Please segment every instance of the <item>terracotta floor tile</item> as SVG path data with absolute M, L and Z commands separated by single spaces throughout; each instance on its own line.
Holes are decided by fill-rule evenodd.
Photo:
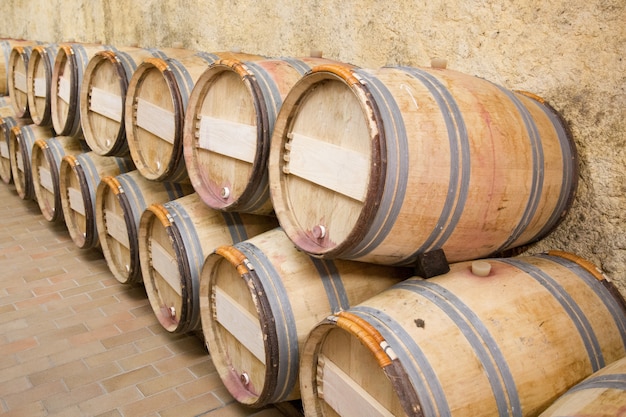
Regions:
M 144 417 L 173 406 L 176 408 L 183 406 L 183 400 L 173 390 L 167 390 L 125 406 L 120 409 L 123 415 L 128 416 Z M 184 416 L 184 413 L 180 413 L 179 416 Z
M 54 354 L 68 350 L 70 346 L 67 340 L 63 339 L 59 340 L 56 340 L 46 344 L 47 345 L 39 345 L 35 347 L 17 353 L 17 357 L 18 357 L 20 361 L 25 362 L 31 361 L 34 359 L 49 357 Z
M 70 326 L 58 328 L 44 332 L 43 332 L 36 337 L 40 344 L 46 344 L 53 341 L 58 340 L 67 339 L 73 336 L 84 334 L 90 330 L 82 323 L 78 323 Z
M 93 342 L 87 343 L 80 345 L 74 345 L 70 344 L 70 348 L 63 351 L 58 352 L 50 356 L 50 360 L 57 364 L 61 364 L 72 361 L 78 359 L 83 359 L 92 355 L 100 353 L 106 350 L 98 340 Z
M 149 380 L 158 376 L 159 374 L 154 367 L 149 365 L 130 371 L 128 371 L 120 375 L 105 379 L 101 383 L 108 393 L 125 388 L 129 386 L 134 386 L 142 382 Z
M 167 389 L 171 389 L 190 381 L 194 380 L 193 374 L 188 369 L 184 368 L 168 374 L 165 374 L 143 383 L 138 384 L 137 388 L 147 397 Z
M 100 396 L 105 393 L 99 383 L 92 383 L 90 384 L 86 384 L 75 388 L 68 392 L 49 397 L 43 401 L 43 403 L 47 410 L 52 413 L 61 411 L 74 406 L 78 412 L 79 410 L 77 404 Z
M 141 328 L 141 329 L 111 337 L 101 340 L 102 344 L 108 349 L 121 345 L 134 342 L 145 338 L 151 336 L 150 331 L 145 328 Z
M 30 361 L 25 362 L 21 362 L 18 360 L 16 364 L 8 367 L 4 368 L 0 374 L 0 382 L 4 382 L 26 375 L 46 369 L 50 368 L 52 366 L 50 363 L 49 358 L 45 357 L 41 357 Z
M 24 403 L 7 411 L 2 413 L 2 417 L 43 417 L 48 415 L 48 413 L 41 401 L 32 402 Z
M 152 364 L 162 360 L 166 360 L 173 357 L 175 355 L 165 346 L 161 346 L 154 349 L 121 359 L 118 362 L 121 367 L 126 371 L 128 371 Z
M 184 401 L 181 405 L 174 407 L 169 407 L 159 413 L 163 417 L 195 416 L 207 413 L 208 412 L 217 408 L 221 408 L 225 405 L 211 393 L 209 392 L 193 399 Z
M 130 403 L 136 402 L 143 398 L 140 392 L 136 388 L 135 386 L 131 386 L 124 389 L 96 397 L 79 403 L 78 406 L 84 416 L 94 416 L 106 413 L 110 413 Z
M 18 407 L 26 403 L 32 403 L 44 400 L 53 396 L 58 395 L 67 391 L 67 389 L 62 381 L 53 381 L 27 388 L 26 390 L 3 396 L 3 401 L 10 409 Z
M 35 386 L 54 381 L 60 380 L 78 373 L 84 372 L 87 368 L 85 364 L 80 360 L 75 360 L 77 361 L 70 362 L 38 372 L 32 373 L 28 378 L 34 387 Z
M 130 344 L 126 344 L 124 345 L 116 346 L 116 347 L 103 350 L 103 352 L 89 356 L 84 358 L 85 363 L 91 368 L 96 368 L 112 362 L 115 362 L 121 358 L 137 353 L 138 351 L 134 345 Z
M 73 390 L 76 388 L 86 384 L 98 382 L 101 380 L 110 378 L 123 372 L 121 368 L 115 362 L 110 362 L 95 368 L 89 368 L 82 372 L 75 373 L 64 377 L 64 381 L 69 390 Z
M 192 381 L 179 385 L 176 389 L 179 394 L 185 399 L 191 399 L 220 388 L 223 386 L 218 374 L 214 372 L 214 374 L 204 377 L 192 380 Z

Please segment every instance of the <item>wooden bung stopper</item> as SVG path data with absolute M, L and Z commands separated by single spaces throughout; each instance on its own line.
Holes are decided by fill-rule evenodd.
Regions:
M 478 260 L 479 261 L 473 261 L 471 265 L 471 269 L 473 274 L 480 277 L 485 277 L 489 275 L 491 270 L 491 265 L 490 263 L 486 261 L 482 261 Z

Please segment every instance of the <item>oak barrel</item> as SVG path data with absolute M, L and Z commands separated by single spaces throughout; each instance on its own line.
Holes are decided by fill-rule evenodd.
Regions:
M 12 176 L 18 196 L 24 200 L 37 199 L 34 190 L 31 163 L 32 150 L 36 140 L 41 139 L 47 139 L 54 136 L 54 131 L 50 128 L 44 127 L 32 124 L 21 126 L 17 125 L 12 128 L 9 141 L 9 152 L 11 163 Z
M 9 65 L 7 70 L 9 95 L 11 99 L 11 104 L 17 117 L 21 118 L 26 117 L 30 117 L 27 90 L 27 80 L 29 61 L 33 47 L 32 45 L 15 45 L 12 49 L 9 58 Z
M 85 69 L 90 59 L 99 51 L 112 49 L 112 47 L 99 44 L 77 43 L 64 43 L 59 45 L 54 64 L 50 89 L 51 105 L 51 117 L 54 128 L 58 135 L 83 137 L 80 115 L 80 90 Z
M 322 57 L 264 59 L 252 62 L 239 59 L 221 59 L 212 64 L 198 79 L 191 94 L 185 117 L 183 146 L 186 165 L 190 180 L 195 190 L 206 204 L 215 209 L 262 214 L 268 214 L 273 211 L 269 191 L 267 168 L 270 140 L 277 115 L 283 100 L 294 84 L 314 66 L 335 62 Z
M 155 57 L 162 58 L 191 55 L 193 51 L 186 49 L 163 49 L 127 47 L 110 50 L 99 51 L 90 59 L 85 69 L 80 92 L 80 112 L 83 131 L 85 139 L 93 151 L 104 156 L 127 156 L 129 152 L 126 140 L 124 117 L 124 106 L 129 83 L 138 65 L 146 59 Z
M 352 308 L 328 317 L 311 331 L 302 351 L 300 372 L 303 405 L 307 416 L 444 416 L 536 416 L 571 387 L 598 370 L 626 355 L 626 311 L 624 302 L 614 286 L 593 265 L 569 253 L 551 252 L 547 254 L 515 258 L 504 258 L 452 264 L 450 273 L 426 280 L 411 278 Z
M 15 112 L 13 108 L 11 98 L 8 96 L 0 96 L 0 118 L 11 117 L 16 117 Z
M 178 182 L 189 182 L 183 155 L 183 123 L 189 97 L 196 81 L 209 65 L 221 57 L 237 55 L 229 52 L 207 53 L 200 52 L 194 55 L 178 59 L 170 58 L 165 59 L 149 58 L 137 67 L 129 84 L 125 109 L 125 117 L 127 141 L 131 156 L 139 171 L 147 178 L 153 180 L 166 180 Z M 242 56 L 254 57 L 246 54 Z
M 69 136 L 58 136 L 45 139 L 40 139 L 36 140 L 33 146 L 31 158 L 31 168 L 34 193 L 43 216 L 48 222 L 64 221 L 61 199 L 60 186 L 60 167 L 62 159 L 65 155 L 75 155 L 89 151 L 85 142 L 77 138 Z
M 250 406 L 259 407 L 267 404 L 300 398 L 298 376 L 299 351 L 309 332 L 317 323 L 330 314 L 345 310 L 412 276 L 412 269 L 369 264 L 361 262 L 319 260 L 297 250 L 281 228 L 276 228 L 241 242 L 220 247 L 206 258 L 200 277 L 200 308 L 203 333 L 214 365 L 228 390 L 237 401 Z
M 197 194 L 193 194 L 162 204 L 154 204 L 149 206 L 141 216 L 139 230 L 139 252 L 144 284 L 153 310 L 160 323 L 170 333 L 183 333 L 200 329 L 199 286 L 200 272 L 206 258 L 215 248 L 244 240 L 277 226 L 275 217 L 222 212 L 210 208 L 204 204 Z
M 277 217 L 288 235 L 301 250 L 326 258 L 341 258 L 387 264 L 412 264 L 422 254 L 443 248 L 449 262 L 481 258 L 535 241 L 547 234 L 566 215 L 577 185 L 577 160 L 575 147 L 558 115 L 538 97 L 507 90 L 488 81 L 447 69 L 429 68 L 387 67 L 376 70 L 355 69 L 340 65 L 317 66 L 293 87 L 283 103 L 274 128 L 269 163 L 270 192 Z
M 0 116 L 0 177 L 4 183 L 9 184 L 12 180 L 11 160 L 9 150 L 9 142 L 11 130 L 17 123 L 16 119 L 12 116 L 7 115 L 5 116 Z M 7 109 L 11 109 L 5 113 L 7 114 L 14 114 L 12 108 L 4 105 L 11 100 L 7 97 L 0 97 L 1 104 L 0 105 L 0 113 Z
M 12 162 L 10 148 L 11 135 L 13 134 L 12 129 L 17 126 L 21 127 L 32 123 L 32 120 L 25 118 L 17 118 L 10 116 L 0 118 L 0 177 L 7 185 L 13 181 Z M 6 110 L 10 107 L 0 107 L 0 114 L 4 110 Z M 10 114 L 14 114 L 11 106 Z M 7 96 L 3 99 L 10 100 Z
M 193 192 L 192 187 L 188 184 L 181 184 L 169 182 L 147 180 L 136 170 L 116 176 L 109 176 L 103 177 L 98 187 L 96 195 L 96 224 L 102 251 L 111 272 L 120 283 L 127 284 L 135 284 L 142 283 L 142 279 L 139 255 L 138 235 L 140 218 L 146 208 L 152 204 L 160 204 L 180 198 Z
M 37 44 L 36 41 L 17 39 L 13 39 L 4 39 L 0 40 L 0 96 L 9 95 L 9 79 L 8 75 L 9 71 L 9 61 L 12 49 L 16 46 L 31 46 Z
M 50 95 L 53 69 L 59 46 L 56 44 L 49 44 L 47 45 L 38 45 L 34 46 L 31 52 L 27 73 L 27 95 L 29 112 L 31 118 L 35 124 L 43 126 L 52 126 L 51 111 L 51 97 Z
M 623 417 L 626 412 L 626 358 L 622 358 L 598 371 L 573 387 L 555 401 L 548 409 L 541 413 L 539 417 L 558 417 L 579 416 L 608 417 Z
M 62 158 L 60 168 L 60 193 L 64 219 L 70 235 L 74 243 L 81 249 L 99 248 L 100 244 L 96 227 L 95 212 L 96 192 L 102 177 L 109 176 L 115 176 L 134 169 L 132 162 L 129 158 L 101 156 L 91 151 L 74 155 L 67 155 Z

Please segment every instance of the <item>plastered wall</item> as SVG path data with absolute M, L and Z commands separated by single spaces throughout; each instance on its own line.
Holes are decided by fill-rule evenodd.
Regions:
M 626 293 L 626 0 L 553 0 L 549 1 L 443 0 L 424 1 L 406 0 L 311 0 L 307 1 L 281 0 L 105 0 L 1 0 L 0 5 L 0 36 L 54 42 L 71 40 L 89 42 L 98 41 L 119 46 L 136 44 L 147 47 L 167 47 L 180 41 L 184 47 L 212 52 L 235 49 L 268 56 L 304 56 L 313 50 L 323 50 L 324 56 L 368 68 L 396 64 L 416 66 L 428 65 L 433 57 L 446 58 L 450 68 L 487 79 L 510 89 L 526 90 L 544 98 L 563 116 L 571 131 L 579 152 L 579 189 L 573 207 L 561 225 L 547 238 L 528 249 L 528 254 L 550 249 L 571 251 L 595 263 Z

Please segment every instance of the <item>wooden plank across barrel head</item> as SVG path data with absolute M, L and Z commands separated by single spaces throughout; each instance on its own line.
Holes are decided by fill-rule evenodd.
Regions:
M 112 50 L 111 46 L 83 43 L 64 43 L 59 46 L 54 63 L 50 93 L 51 99 L 51 116 L 54 128 L 58 135 L 84 137 L 80 117 L 80 90 L 85 69 L 90 59 L 98 52 L 104 50 Z
M 31 52 L 27 72 L 27 96 L 29 113 L 31 118 L 35 124 L 43 126 L 52 126 L 51 111 L 51 98 L 50 93 L 54 64 L 59 47 L 57 44 L 35 45 Z
M 189 182 L 183 154 L 183 126 L 188 100 L 196 81 L 209 65 L 221 57 L 239 56 L 239 54 L 228 52 L 200 53 L 178 59 L 170 58 L 165 59 L 157 58 L 146 59 L 137 69 L 130 80 L 125 109 L 125 117 L 127 140 L 131 156 L 139 171 L 147 178 L 153 180 L 167 180 L 177 182 Z M 241 56 L 253 59 L 253 55 L 241 54 Z
M 32 45 L 22 46 L 24 45 L 17 45 L 12 48 L 9 58 L 8 77 L 8 84 L 9 94 L 16 117 L 30 117 L 27 90 L 27 80 L 29 61 L 33 47 Z
M 134 166 L 129 158 L 109 156 L 101 156 L 91 151 L 74 155 L 67 155 L 62 158 L 60 169 L 60 189 L 63 214 L 69 233 L 74 243 L 81 249 L 99 248 L 100 244 L 97 230 L 95 212 L 97 188 L 104 176 L 115 176 L 133 170 Z
M 315 68 L 295 85 L 284 100 L 274 128 L 268 166 L 271 196 L 276 214 L 288 235 L 299 248 L 316 256 L 349 259 L 387 264 L 413 264 L 420 255 L 443 248 L 449 262 L 480 258 L 535 241 L 546 235 L 563 218 L 571 203 L 577 183 L 576 150 L 557 114 L 539 98 L 507 90 L 485 80 L 446 69 L 395 67 L 367 70 L 335 65 L 323 65 Z
M 453 263 L 449 273 L 429 279 L 410 278 L 356 306 L 331 316 L 321 322 L 310 332 L 302 350 L 300 376 L 303 405 L 306 416 L 435 416 L 446 415 L 479 417 L 504 416 L 535 416 L 550 405 L 556 398 L 591 374 L 624 357 L 626 353 L 626 311 L 624 301 L 612 284 L 591 264 L 569 253 L 552 252 L 533 256 Z
M 20 198 L 25 200 L 36 199 L 34 191 L 32 171 L 31 165 L 32 151 L 35 142 L 40 139 L 47 139 L 53 137 L 54 133 L 51 128 L 39 126 L 34 124 L 29 124 L 22 126 L 16 126 L 12 128 L 9 144 L 9 151 L 11 163 L 12 174 L 17 193 Z
M 33 183 L 34 193 L 40 209 L 44 218 L 50 222 L 64 221 L 61 199 L 60 182 L 60 169 L 62 158 L 67 155 L 76 155 L 90 151 L 84 141 L 74 137 L 68 136 L 58 136 L 45 139 L 40 139 L 36 140 L 33 146 L 31 158 L 31 168 Z
M 602 417 L 623 416 L 626 409 L 626 358 L 622 358 L 598 371 L 573 387 L 560 397 L 539 416 L 541 417 L 593 416 Z
M 297 250 L 281 228 L 276 228 L 241 242 L 217 248 L 205 261 L 200 280 L 200 308 L 203 333 L 214 364 L 226 387 L 237 401 L 257 408 L 275 402 L 289 401 L 300 397 L 298 377 L 299 351 L 310 330 L 323 318 L 364 301 L 412 275 L 412 269 L 368 264 L 360 262 L 318 260 Z
M 227 245 L 247 239 L 277 226 L 275 217 L 223 212 L 209 208 L 199 197 L 196 192 L 187 196 L 162 204 L 153 204 L 146 209 L 141 217 L 139 229 L 139 249 L 143 280 L 153 311 L 163 327 L 171 333 L 183 333 L 200 329 L 199 283 L 200 272 L 206 257 L 219 246 Z
M 151 204 L 160 204 L 180 198 L 193 192 L 191 185 L 160 181 L 151 181 L 142 176 L 136 169 L 121 175 L 103 177 L 96 193 L 96 222 L 102 251 L 109 267 L 114 276 L 121 284 L 142 284 L 142 278 L 139 255 L 138 233 L 141 215 Z
M 295 83 L 314 66 L 336 62 L 327 59 L 314 57 L 257 60 L 253 62 L 236 59 L 222 59 L 212 64 L 197 81 L 190 97 L 186 115 L 183 147 L 186 164 L 192 185 L 206 204 L 216 209 L 261 214 L 268 214 L 272 212 L 267 173 L 267 162 L 270 140 L 277 115 L 284 98 Z
M 90 59 L 85 71 L 81 87 L 80 110 L 82 127 L 85 139 L 93 151 L 104 156 L 127 156 L 129 152 L 127 144 L 124 117 L 124 106 L 129 83 L 136 69 L 145 59 L 152 58 L 182 57 L 191 55 L 196 52 L 186 49 L 180 49 L 170 48 L 162 49 L 131 47 L 125 47 L 112 50 L 99 51 Z

